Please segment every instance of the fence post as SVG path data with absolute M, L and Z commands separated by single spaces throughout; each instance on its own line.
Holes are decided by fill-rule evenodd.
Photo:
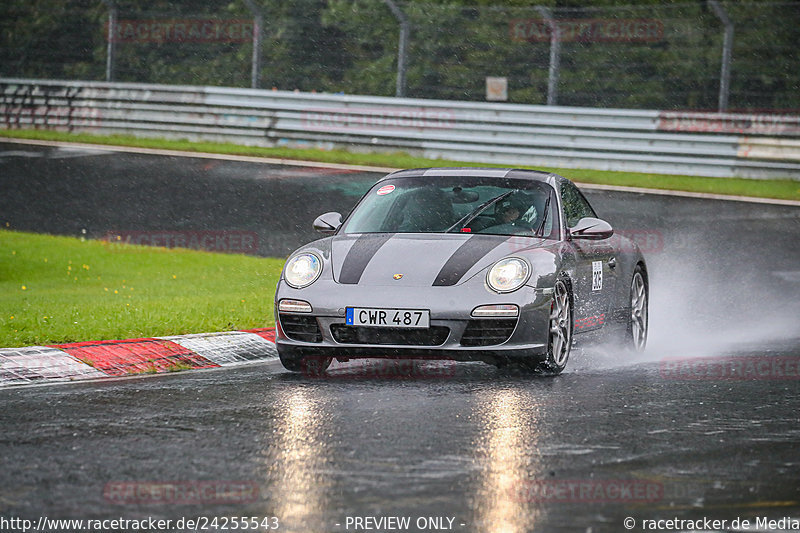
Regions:
M 102 0 L 108 9 L 107 40 L 107 46 L 106 69 L 105 78 L 107 82 L 115 81 L 116 46 L 116 34 L 117 16 L 118 12 L 113 0 Z
M 730 86 L 731 67 L 734 32 L 734 25 L 727 13 L 717 0 L 708 0 L 708 3 L 716 15 L 724 25 L 724 35 L 720 81 L 720 85 L 718 105 L 718 112 L 722 113 L 728 110 Z
M 259 88 L 260 82 L 261 50 L 262 45 L 263 21 L 263 15 L 257 5 L 251 0 L 245 0 L 246 5 L 254 16 L 253 39 L 253 49 L 251 59 L 251 88 L 255 89 Z
M 551 35 L 550 38 L 550 51 L 548 81 L 548 86 L 547 105 L 553 106 L 557 105 L 558 80 L 560 64 L 560 37 L 558 27 L 550 9 L 543 6 L 536 6 L 536 10 L 540 13 L 547 23 L 550 28 Z
M 400 33 L 398 47 L 398 62 L 396 84 L 396 97 L 404 97 L 406 90 L 406 71 L 407 49 L 410 30 L 410 26 L 406 16 L 393 0 L 384 0 L 400 24 Z

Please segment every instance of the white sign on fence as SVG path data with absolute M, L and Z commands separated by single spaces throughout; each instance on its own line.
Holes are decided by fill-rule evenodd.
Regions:
M 508 101 L 508 81 L 506 77 L 486 77 L 486 97 L 487 101 Z

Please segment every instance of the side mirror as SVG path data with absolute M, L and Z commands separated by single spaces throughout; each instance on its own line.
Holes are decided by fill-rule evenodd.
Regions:
M 328 212 L 317 217 L 313 223 L 313 228 L 321 233 L 332 234 L 341 226 L 342 220 L 342 215 L 337 212 Z
M 590 217 L 586 217 L 579 220 L 574 227 L 569 229 L 570 236 L 575 239 L 581 239 L 600 240 L 608 238 L 612 236 L 614 231 L 609 223 L 601 219 Z

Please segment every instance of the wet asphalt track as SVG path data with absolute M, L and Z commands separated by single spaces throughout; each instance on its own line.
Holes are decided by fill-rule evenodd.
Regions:
M 644 242 L 651 278 L 651 340 L 648 352 L 634 360 L 609 348 L 576 353 L 564 375 L 551 379 L 533 378 L 479 364 L 353 362 L 339 366 L 321 380 L 287 373 L 274 363 L 125 380 L 0 390 L 0 516 L 95 518 L 278 516 L 283 531 L 391 531 L 346 528 L 347 517 L 410 516 L 413 532 L 419 517 L 450 517 L 453 531 L 624 531 L 623 519 L 633 517 L 640 532 L 643 519 L 715 519 L 800 517 L 800 369 L 800 208 L 618 193 L 588 193 L 600 215 Z M 307 229 L 316 213 L 348 209 L 377 175 L 231 162 L 123 154 L 94 154 L 0 143 L 0 222 L 17 229 L 99 237 L 110 231 L 251 231 L 257 233 L 260 255 L 282 255 L 315 235 Z M 176 482 L 238 481 L 258 492 L 235 503 L 146 503 L 108 497 L 116 482 Z M 675 374 L 675 359 L 689 359 L 681 368 L 704 374 L 710 356 L 719 365 L 739 363 L 763 364 L 756 379 L 694 379 Z

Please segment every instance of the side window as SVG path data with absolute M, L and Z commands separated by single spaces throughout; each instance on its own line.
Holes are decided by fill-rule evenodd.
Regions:
M 596 217 L 596 214 L 580 191 L 571 182 L 564 182 L 561 187 L 561 191 L 565 217 L 567 227 L 574 227 L 582 217 Z

